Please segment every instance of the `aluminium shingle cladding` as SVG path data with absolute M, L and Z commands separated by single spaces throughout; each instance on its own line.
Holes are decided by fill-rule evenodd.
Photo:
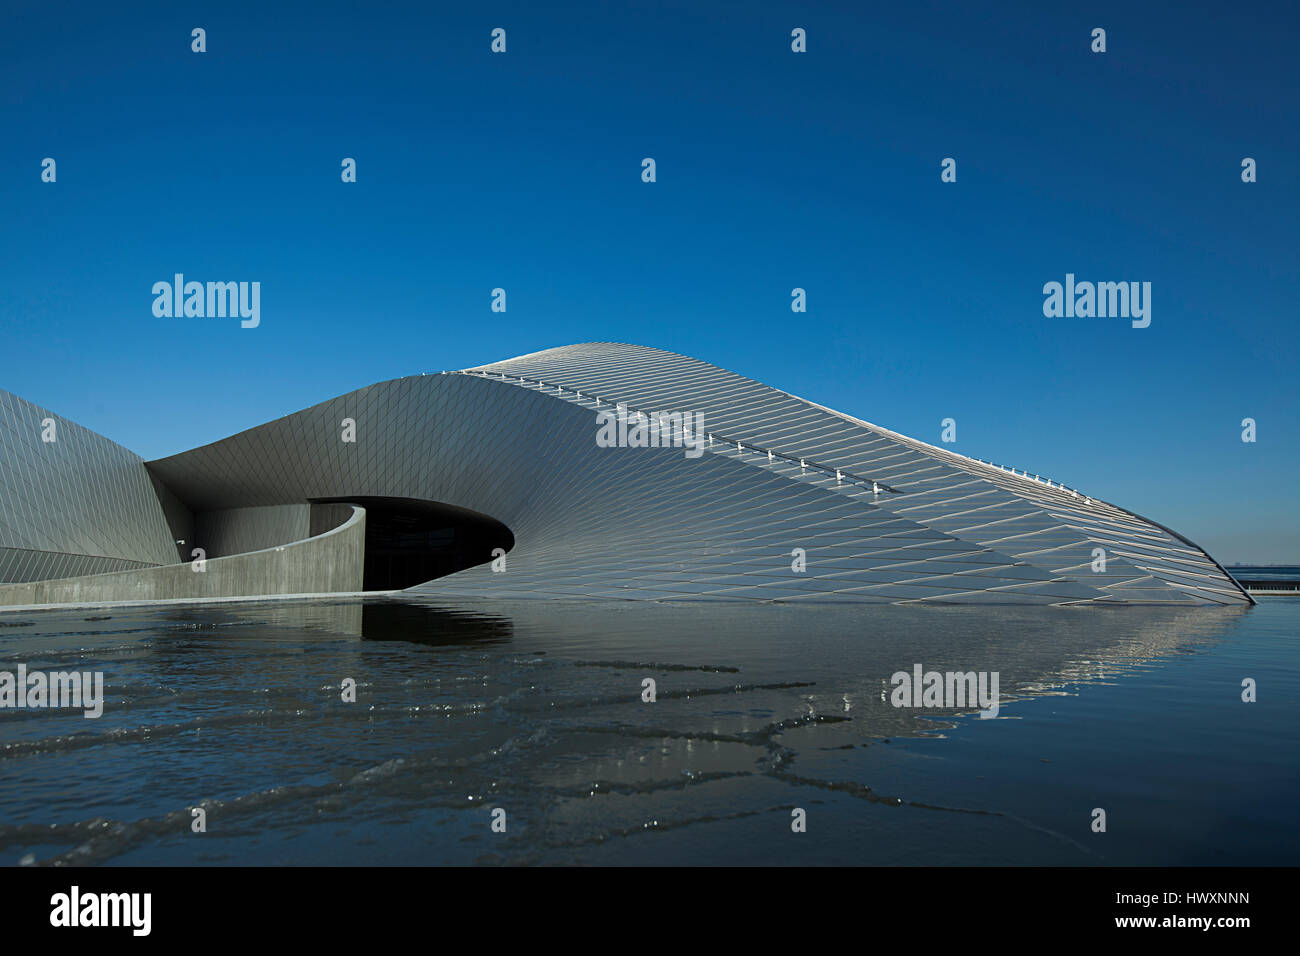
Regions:
M 133 569 L 178 562 L 178 554 L 161 502 L 141 458 L 104 437 L 6 391 L 0 390 L 0 582 L 23 582 Z M 42 440 L 47 418 L 54 421 L 53 441 Z
M 314 498 L 377 496 L 423 498 L 473 509 L 506 523 L 517 542 L 502 573 L 483 565 L 419 586 L 423 592 L 457 595 L 649 599 L 908 602 L 1240 604 L 1251 600 L 1205 552 L 1173 533 L 1116 507 L 986 465 L 832 411 L 697 360 L 635 345 L 592 343 L 555 349 L 461 372 L 409 377 L 373 385 L 201 448 L 150 463 L 148 467 L 195 511 L 292 505 Z M 685 458 L 681 449 L 597 447 L 596 413 L 621 402 L 641 411 L 699 411 L 715 440 L 700 459 Z M 793 548 L 807 552 L 807 570 L 796 574 L 791 566 Z M 341 440 L 345 418 L 356 420 L 356 443 Z M 1105 572 L 1090 570 L 1098 546 L 1108 553 Z

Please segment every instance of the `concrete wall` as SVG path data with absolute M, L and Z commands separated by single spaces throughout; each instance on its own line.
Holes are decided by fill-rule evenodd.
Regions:
M 133 601 L 147 602 L 178 599 L 348 592 L 362 591 L 365 550 L 365 510 L 354 506 L 350 520 L 327 533 L 270 549 L 207 560 L 205 571 L 196 572 L 189 563 L 64 579 L 0 585 L 0 606 Z
M 276 506 L 227 509 L 196 513 L 193 536 L 182 558 L 188 562 L 194 548 L 202 548 L 209 558 L 232 556 L 267 549 L 302 540 L 311 536 L 311 504 L 303 503 Z
M 310 506 L 310 536 L 315 536 L 323 534 L 343 524 L 351 517 L 353 505 L 342 503 L 317 503 L 313 502 Z

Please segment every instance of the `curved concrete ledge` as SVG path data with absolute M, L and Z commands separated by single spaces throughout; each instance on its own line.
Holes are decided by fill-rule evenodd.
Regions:
M 81 603 L 156 602 L 179 600 L 361 592 L 365 552 L 365 508 L 353 506 L 351 516 L 337 527 L 318 535 L 276 547 L 208 560 L 204 571 L 197 571 L 191 563 L 35 582 L 0 585 L 0 607 Z

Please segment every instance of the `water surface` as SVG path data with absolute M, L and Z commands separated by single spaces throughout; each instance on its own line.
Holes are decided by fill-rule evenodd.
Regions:
M 103 670 L 108 701 L 99 721 L 65 711 L 0 711 L 0 859 L 9 864 L 1001 864 L 1124 865 L 1300 863 L 1297 755 L 1300 598 L 1266 598 L 1250 609 L 1072 608 L 598 604 L 331 600 L 0 613 L 0 670 Z M 1003 700 L 999 715 L 892 707 L 889 676 L 919 663 L 927 670 L 997 671 Z M 1243 678 L 1257 681 L 1258 702 L 1241 702 Z M 207 811 L 207 833 L 190 831 L 195 806 Z M 1106 810 L 1107 832 L 1091 831 L 1094 807 Z M 791 832 L 793 809 L 806 812 L 807 831 Z M 356 681 L 356 703 L 341 700 L 344 679 Z M 657 701 L 642 702 L 644 678 L 655 680 Z M 493 809 L 505 810 L 506 832 L 492 831 Z

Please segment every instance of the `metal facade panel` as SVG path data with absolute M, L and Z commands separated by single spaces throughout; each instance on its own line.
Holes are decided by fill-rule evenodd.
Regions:
M 196 516 L 195 539 L 210 531 L 227 543 L 284 538 L 288 521 L 304 524 L 311 500 L 380 497 L 424 499 L 478 511 L 507 525 L 516 540 L 501 572 L 485 564 L 419 586 L 439 594 L 661 600 L 1241 604 L 1251 600 L 1208 555 L 1173 532 L 1080 492 L 908 438 L 685 356 L 625 344 L 588 342 L 467 370 L 402 378 L 364 388 L 194 450 L 149 463 L 91 432 L 60 420 L 60 448 L 41 448 L 39 421 L 49 413 L 0 392 L 0 574 L 42 574 L 107 559 L 169 564 L 177 560 L 159 496 L 172 514 Z M 621 404 L 640 412 L 701 413 L 709 440 L 698 458 L 679 448 L 599 447 L 596 416 Z M 1107 554 L 1105 570 L 1092 570 L 1098 548 Z M 355 423 L 355 441 L 345 441 L 345 419 Z M 804 555 L 805 570 L 794 570 L 796 548 Z
M 177 562 L 178 554 L 167 518 L 142 459 L 104 437 L 0 389 L 0 549 L 27 554 L 25 566 L 13 552 L 0 561 L 0 581 L 29 581 Z
M 1203 551 L 1153 523 L 1080 493 L 907 438 L 684 356 L 618 343 L 592 343 L 555 349 L 456 373 L 408 377 L 374 385 L 205 447 L 150 464 L 154 472 L 196 509 L 285 505 L 316 497 L 379 495 L 421 497 L 478 510 L 507 524 L 517 540 L 503 573 L 482 565 L 424 585 L 422 591 L 460 595 L 612 597 L 655 600 L 732 599 L 1068 603 L 1099 602 L 1247 603 L 1249 598 Z M 597 447 L 596 414 L 621 404 L 642 412 L 700 412 L 714 439 L 700 459 L 687 459 L 679 449 Z M 343 418 L 357 421 L 358 442 L 348 446 L 339 437 Z M 802 575 L 791 569 L 793 548 L 805 549 L 808 565 Z M 1106 571 L 1093 572 L 1094 548 L 1107 551 Z

